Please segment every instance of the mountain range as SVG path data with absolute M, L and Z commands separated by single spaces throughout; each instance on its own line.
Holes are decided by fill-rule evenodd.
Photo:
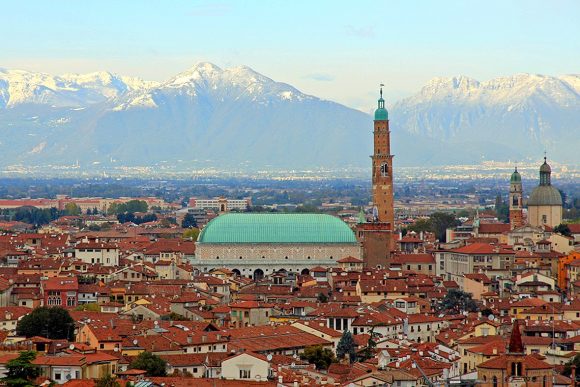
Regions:
M 288 84 L 277 82 L 244 66 L 224 70 L 210 63 L 200 63 L 164 82 L 152 82 L 105 72 L 56 76 L 17 70 L 0 69 L 0 166 L 31 165 L 130 166 L 172 165 L 184 168 L 248 169 L 311 169 L 319 167 L 334 169 L 364 168 L 369 166 L 372 149 L 372 116 L 340 104 L 304 94 Z M 538 159 L 546 148 L 553 159 L 566 163 L 579 163 L 577 149 L 580 135 L 580 75 L 556 76 L 520 74 L 482 82 L 466 77 L 434 78 L 415 95 L 387 106 L 389 110 L 393 149 L 398 164 L 407 166 L 479 163 L 483 160 Z

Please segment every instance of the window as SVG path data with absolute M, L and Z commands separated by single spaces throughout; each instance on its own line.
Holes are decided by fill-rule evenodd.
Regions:
M 381 164 L 380 168 L 380 172 L 381 176 L 385 177 L 388 176 L 388 164 L 385 162 Z
M 67 306 L 75 306 L 76 304 L 76 300 L 74 296 L 68 296 L 67 299 Z
M 57 380 L 61 380 L 61 373 L 55 373 L 55 379 Z
M 546 224 L 547 222 L 547 215 L 542 215 L 542 223 Z
M 498 387 L 498 380 L 497 376 L 493 376 L 492 383 L 493 383 L 493 387 Z
M 241 379 L 249 379 L 251 378 L 250 371 L 251 370 L 241 369 L 240 370 L 240 374 L 239 372 L 240 378 Z

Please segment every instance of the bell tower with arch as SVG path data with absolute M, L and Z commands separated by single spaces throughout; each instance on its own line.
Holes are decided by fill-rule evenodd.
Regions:
M 377 108 L 374 114 L 374 128 L 373 132 L 374 142 L 374 151 L 371 157 L 372 163 L 372 198 L 373 208 L 371 221 L 367 222 L 365 217 L 361 217 L 356 227 L 358 240 L 361 244 L 363 260 L 365 267 L 389 267 L 395 244 L 393 239 L 394 221 L 393 176 L 393 156 L 390 149 L 390 135 L 388 115 L 382 93 L 382 83 Z
M 385 102 L 382 95 L 382 84 L 378 101 L 378 106 L 374 114 L 374 152 L 371 157 L 372 161 L 372 198 L 376 211 L 374 211 L 375 221 L 389 223 L 394 226 L 393 179 L 393 156 L 390 149 L 390 131 L 389 126 L 388 113 L 385 107 Z
M 510 227 L 512 230 L 516 228 L 520 227 L 524 225 L 523 213 L 523 193 L 521 176 L 516 167 L 510 178 L 509 206 L 509 213 Z

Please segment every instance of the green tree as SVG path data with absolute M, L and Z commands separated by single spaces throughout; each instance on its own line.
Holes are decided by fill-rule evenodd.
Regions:
M 509 220 L 509 204 L 503 201 L 501 195 L 497 195 L 495 202 L 495 209 L 496 215 L 498 219 L 504 222 L 508 222 Z
M 114 202 L 112 203 L 111 203 L 107 209 L 107 214 L 110 215 L 116 215 L 118 212 L 118 208 L 119 204 Z
M 192 228 L 185 230 L 182 236 L 183 239 L 190 239 L 194 241 L 196 241 L 200 232 L 201 231 L 197 228 Z
M 18 357 L 9 361 L 6 366 L 7 370 L 6 377 L 2 379 L 6 386 L 13 387 L 23 387 L 34 386 L 32 381 L 40 375 L 40 368 L 32 363 L 36 357 L 36 352 L 32 351 L 22 351 Z
M 377 346 L 377 341 L 380 335 L 376 332 L 374 332 L 374 326 L 369 333 L 370 336 L 365 347 L 359 352 L 358 357 L 359 361 L 363 362 L 372 358 L 375 356 L 375 350 Z
M 88 226 L 88 230 L 93 231 L 101 231 L 101 226 L 100 226 L 97 224 L 91 224 Z
M 66 309 L 59 307 L 40 307 L 35 309 L 30 313 L 24 316 L 17 324 L 16 331 L 18 335 L 27 337 L 40 336 L 50 339 L 65 339 L 74 340 L 74 321 Z
M 352 335 L 349 331 L 345 330 L 342 336 L 337 345 L 336 352 L 338 359 L 344 359 L 347 355 L 349 358 L 349 360 L 352 364 L 355 360 L 356 356 L 356 345 Z
M 101 310 L 99 304 L 95 303 L 88 303 L 77 306 L 75 309 L 75 311 L 83 311 L 100 312 Z
M 306 360 L 310 363 L 315 365 L 317 370 L 323 370 L 328 369 L 331 363 L 335 362 L 336 359 L 331 349 L 327 348 L 324 348 L 320 345 L 316 345 L 314 346 L 309 346 L 305 348 L 303 353 L 300 355 L 301 359 Z
M 573 364 L 575 367 L 576 365 L 577 373 L 580 368 L 580 354 L 576 354 L 570 361 L 565 364 L 562 374 L 565 376 L 569 377 L 571 374 Z
M 430 216 L 431 228 L 435 235 L 438 240 L 442 242 L 446 242 L 446 229 L 458 226 L 460 223 L 453 214 L 442 212 L 435 212 Z
M 106 375 L 94 381 L 96 382 L 95 387 L 120 387 L 120 383 L 116 380 L 116 378 L 111 375 Z
M 147 212 L 148 210 L 148 206 L 147 202 L 140 200 L 131 200 L 125 203 L 124 203 L 119 206 L 119 211 L 124 212 L 132 213 L 139 212 Z
M 80 215 L 82 211 L 81 210 L 79 206 L 74 203 L 70 202 L 65 205 L 65 214 L 71 216 L 75 216 Z
M 408 226 L 407 228 L 409 231 L 413 231 L 417 233 L 423 232 L 427 232 L 432 230 L 432 224 L 430 219 L 417 219 L 413 224 Z
M 443 299 L 441 303 L 441 310 L 458 314 L 464 311 L 475 312 L 479 310 L 477 303 L 472 299 L 472 295 L 463 291 L 456 289 L 449 289 L 447 293 Z
M 197 228 L 197 223 L 194 215 L 190 213 L 187 213 L 184 218 L 182 222 L 182 228 Z
M 142 352 L 136 357 L 130 365 L 130 369 L 136 369 L 145 370 L 148 376 L 166 376 L 166 370 L 167 362 L 158 356 L 149 352 Z
M 554 228 L 554 232 L 558 233 L 562 235 L 570 237 L 572 235 L 571 232 L 571 231 L 568 225 L 564 223 L 558 225 Z
M 295 208 L 294 212 L 299 213 L 318 213 L 320 212 L 319 208 L 314 205 L 310 204 L 303 204 L 305 205 L 300 205 Z

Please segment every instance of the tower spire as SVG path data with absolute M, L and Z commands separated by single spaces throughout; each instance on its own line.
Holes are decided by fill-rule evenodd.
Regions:
M 379 91 L 380 93 L 380 97 L 377 102 L 378 102 L 377 110 L 375 112 L 375 121 L 380 120 L 388 120 L 388 113 L 386 109 L 385 108 L 385 102 L 383 98 L 383 90 L 384 84 L 382 83 L 381 82 Z
M 519 324 L 519 320 L 515 318 L 512 328 L 508 349 L 508 353 L 513 354 L 524 354 L 524 349 Z

